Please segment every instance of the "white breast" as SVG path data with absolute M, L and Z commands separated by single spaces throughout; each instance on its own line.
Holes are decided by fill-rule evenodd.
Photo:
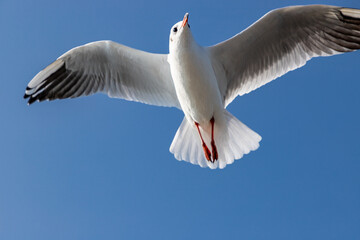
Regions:
M 210 119 L 214 116 L 214 113 L 223 109 L 223 104 L 217 82 L 210 60 L 206 51 L 194 42 L 186 47 L 179 48 L 170 54 L 168 60 L 170 64 L 171 72 L 179 102 L 187 118 L 197 122 L 201 125 L 203 123 L 208 123 Z

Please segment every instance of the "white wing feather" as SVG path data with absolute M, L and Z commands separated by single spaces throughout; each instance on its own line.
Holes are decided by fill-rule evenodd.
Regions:
M 222 93 L 224 97 L 226 107 L 238 95 L 242 95 L 250 92 L 294 69 L 301 67 L 313 57 L 326 56 L 352 51 L 360 48 L 360 10 L 320 5 L 311 5 L 309 6 L 300 6 L 288 7 L 271 11 L 247 29 L 230 39 L 208 48 Z
M 107 94 L 111 97 L 121 98 L 153 105 L 174 107 L 181 108 L 178 102 L 167 59 L 167 55 L 163 54 L 153 54 L 134 49 L 109 41 L 98 41 L 74 48 L 63 55 L 33 78 L 28 85 L 25 94 L 25 98 L 29 97 L 29 104 L 38 101 L 68 98 L 72 98 L 92 94 L 98 92 L 102 92 Z

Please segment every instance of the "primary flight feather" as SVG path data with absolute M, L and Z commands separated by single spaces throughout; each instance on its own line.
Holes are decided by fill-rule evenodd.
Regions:
M 258 148 L 261 137 L 237 119 L 226 110 L 226 106 L 232 102 L 236 96 L 246 94 L 288 72 L 302 66 L 313 57 L 328 56 L 360 49 L 360 10 L 322 5 L 310 5 L 308 6 L 295 6 L 272 10 L 244 31 L 225 41 L 210 47 L 203 47 L 197 44 L 193 37 L 188 23 L 189 15 L 185 15 L 183 21 L 177 23 L 170 29 L 169 46 L 169 54 L 153 54 L 130 48 L 111 41 L 103 41 L 93 42 L 70 50 L 34 77 L 27 86 L 24 97 L 29 99 L 28 104 L 38 101 L 71 98 L 102 92 L 114 97 L 160 106 L 176 107 L 184 112 L 185 117 L 177 132 L 169 149 L 178 160 L 184 160 L 203 167 L 222 168 Z

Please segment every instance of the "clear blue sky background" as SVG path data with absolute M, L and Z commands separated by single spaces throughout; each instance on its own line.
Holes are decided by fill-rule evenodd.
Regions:
M 168 53 L 168 38 L 170 27 L 183 18 L 184 12 L 189 12 L 191 28 L 196 39 L 201 45 L 212 45 L 232 36 L 245 28 L 271 9 L 292 5 L 294 1 L 153 1 L 82 1 L 66 0 L 60 1 L 38 0 L 28 1 L 0 0 L 1 53 L 0 122 L 0 238 L 5 240 L 109 239 L 300 239 L 360 239 L 360 149 L 359 145 L 360 125 L 360 53 L 356 52 L 335 57 L 314 59 L 304 67 L 288 74 L 258 90 L 235 100 L 229 107 L 231 112 L 263 137 L 260 148 L 222 170 L 210 170 L 175 160 L 168 150 L 174 135 L 183 118 L 183 113 L 176 109 L 156 107 L 114 99 L 99 95 L 70 100 L 37 103 L 29 107 L 22 98 L 26 85 L 35 74 L 69 49 L 92 41 L 110 39 L 145 51 Z M 296 4 L 323 3 L 360 8 L 359 0 L 327 1 L 296 1 Z

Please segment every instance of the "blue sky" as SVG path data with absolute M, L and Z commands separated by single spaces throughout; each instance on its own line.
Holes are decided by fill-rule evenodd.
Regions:
M 70 100 L 36 103 L 29 107 L 22 98 L 26 85 L 35 74 L 69 49 L 92 41 L 108 39 L 142 50 L 161 53 L 168 53 L 168 36 L 171 25 L 182 19 L 185 12 L 189 12 L 191 28 L 196 40 L 203 45 L 212 45 L 232 36 L 248 26 L 271 9 L 295 4 L 294 1 L 121 1 L 29 1 L 1 0 L 0 5 L 1 52 L 0 65 L 1 72 L 0 105 L 0 239 L 53 239 L 309 239 L 360 239 L 360 150 L 359 146 L 360 98 L 360 53 L 356 52 L 328 58 L 315 58 L 304 67 L 290 73 L 252 93 L 236 99 L 229 107 L 230 112 L 262 136 L 261 148 L 222 170 L 213 171 L 175 160 L 168 150 L 173 137 L 183 118 L 183 113 L 173 108 L 162 108 L 114 99 L 99 95 Z M 328 1 L 297 1 L 296 4 L 322 3 L 360 8 L 359 0 Z

